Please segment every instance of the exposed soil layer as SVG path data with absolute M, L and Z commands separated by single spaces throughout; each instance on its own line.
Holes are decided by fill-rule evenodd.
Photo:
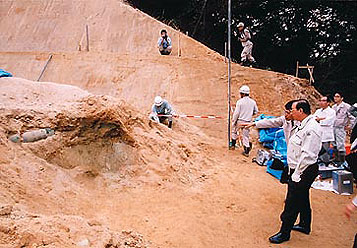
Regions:
M 178 113 L 197 115 L 219 115 L 227 118 L 227 66 L 221 56 L 185 35 L 174 30 L 118 0 L 98 1 L 93 0 L 81 1 L 16 1 L 3 1 L 0 10 L 0 67 L 14 74 L 15 78 L 0 78 L 0 247 L 228 247 L 270 247 L 267 238 L 278 231 L 286 188 L 249 159 L 242 156 L 240 151 L 227 151 L 227 119 L 175 119 L 173 130 L 147 120 L 154 97 L 160 95 L 169 100 Z M 307 98 L 315 108 L 319 94 L 306 80 L 279 73 L 232 65 L 232 107 L 239 97 L 238 90 L 242 84 L 250 85 L 252 98 L 257 101 L 260 113 L 281 115 L 285 101 L 297 98 Z M 308 236 L 293 232 L 287 247 L 351 247 L 357 227 L 357 217 L 348 222 L 341 210 L 351 197 L 311 189 L 313 216 L 312 233 Z M 54 130 L 54 135 L 32 143 L 12 143 L 8 138 L 12 135 L 43 128 Z M 159 30 L 166 27 L 173 40 L 173 54 L 165 57 L 159 55 L 156 46 Z M 84 33 L 86 23 L 89 28 L 89 53 L 84 50 L 86 43 Z M 50 54 L 54 54 L 40 81 L 36 82 Z M 253 156 L 260 146 L 257 141 L 257 131 L 253 130 L 254 147 Z

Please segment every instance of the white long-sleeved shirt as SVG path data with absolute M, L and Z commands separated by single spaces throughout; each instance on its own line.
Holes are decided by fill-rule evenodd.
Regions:
M 258 108 L 256 102 L 248 96 L 245 96 L 237 101 L 235 110 L 234 112 L 232 122 L 234 126 L 237 122 L 238 121 L 251 122 L 252 120 L 253 115 L 257 114 L 258 112 Z
M 157 43 L 158 45 L 159 48 L 162 45 L 164 49 L 172 47 L 172 43 L 171 38 L 167 36 L 167 39 L 166 40 L 162 37 L 159 38 Z
M 334 125 L 334 127 L 339 127 L 339 128 L 343 127 L 343 128 L 347 126 L 349 122 L 349 126 L 352 128 L 354 124 L 355 120 L 355 117 L 347 110 L 349 110 L 351 106 L 347 103 L 343 102 L 337 105 L 338 104 L 336 104 L 332 106 L 333 110 L 335 110 L 336 114 L 336 119 Z
M 321 127 L 322 133 L 322 142 L 330 142 L 334 141 L 334 133 L 333 128 L 336 118 L 336 112 L 330 107 L 328 107 L 324 109 L 323 108 L 317 109 L 315 113 L 314 114 L 315 120 L 317 116 L 318 117 L 321 118 L 325 118 L 324 120 L 320 120 L 319 123 Z
M 321 128 L 319 124 L 314 118 L 314 116 L 310 115 L 302 121 L 300 125 L 291 136 L 287 151 L 287 157 L 288 163 L 290 168 L 296 168 L 292 176 L 292 181 L 298 182 L 301 180 L 300 176 L 307 167 L 317 162 L 319 152 L 320 152 L 322 144 L 322 133 Z
M 239 36 L 240 38 L 245 40 L 246 41 L 241 41 L 242 46 L 245 47 L 245 46 L 253 44 L 251 40 L 251 36 L 250 32 L 247 28 L 245 29 L 241 32 L 239 32 Z
M 167 100 L 163 100 L 163 102 L 160 106 L 156 106 L 154 103 L 152 106 L 152 113 L 160 115 L 170 115 L 174 113 L 174 112 L 171 105 L 169 104 Z
M 352 202 L 355 206 L 356 208 L 357 206 L 357 196 L 355 196 L 352 201 Z
M 287 144 L 289 143 L 289 140 L 294 130 L 300 123 L 301 122 L 295 121 L 287 121 L 285 117 L 286 116 L 281 116 L 276 118 L 266 119 L 260 120 L 255 123 L 256 127 L 260 129 L 261 128 L 275 128 L 282 127 L 284 132 L 285 139 Z
M 357 148 L 357 138 L 356 138 L 351 145 L 351 151 L 354 150 L 356 150 Z

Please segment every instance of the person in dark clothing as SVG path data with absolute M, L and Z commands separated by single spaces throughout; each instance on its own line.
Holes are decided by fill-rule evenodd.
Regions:
M 352 130 L 350 138 L 350 142 L 352 145 L 353 141 L 357 138 L 357 119 L 356 119 L 353 127 Z M 356 103 L 350 107 L 349 112 L 352 115 L 357 118 L 357 103 Z
M 172 45 L 171 38 L 167 35 L 167 31 L 165 30 L 161 30 L 160 34 L 161 34 L 160 38 L 158 40 L 158 45 L 159 51 L 161 54 L 162 55 L 170 55 L 172 50 Z

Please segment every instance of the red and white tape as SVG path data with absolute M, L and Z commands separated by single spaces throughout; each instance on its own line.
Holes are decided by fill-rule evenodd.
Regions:
M 205 116 L 187 115 L 158 115 L 156 116 L 163 117 L 167 117 L 184 118 L 194 118 L 211 119 L 223 119 L 223 117 L 219 116 L 215 116 L 211 115 Z

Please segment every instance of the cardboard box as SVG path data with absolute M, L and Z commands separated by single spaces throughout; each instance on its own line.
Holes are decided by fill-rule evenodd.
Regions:
M 344 170 L 340 170 L 338 171 L 333 171 L 332 173 L 333 185 L 333 189 L 339 193 L 339 194 L 346 193 L 352 194 L 353 192 L 353 174 L 350 172 Z

